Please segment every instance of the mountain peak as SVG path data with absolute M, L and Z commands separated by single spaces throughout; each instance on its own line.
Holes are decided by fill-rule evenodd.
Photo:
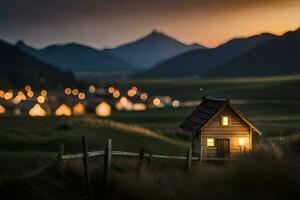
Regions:
M 18 40 L 15 45 L 16 46 L 18 47 L 23 46 L 27 46 L 23 40 Z

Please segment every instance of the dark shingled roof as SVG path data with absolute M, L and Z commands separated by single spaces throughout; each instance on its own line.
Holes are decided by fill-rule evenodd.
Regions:
M 210 97 L 203 97 L 201 104 L 197 106 L 196 110 L 189 116 L 188 116 L 180 126 L 182 129 L 188 132 L 195 133 L 193 134 L 198 133 L 201 128 L 219 111 L 228 101 L 224 99 L 218 99 Z

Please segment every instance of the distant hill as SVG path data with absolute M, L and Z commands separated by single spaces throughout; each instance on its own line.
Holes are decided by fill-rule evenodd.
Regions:
M 41 49 L 35 49 L 27 45 L 23 42 L 19 41 L 16 45 L 18 48 L 34 56 L 40 60 L 54 65 L 59 67 L 62 69 L 70 69 L 75 72 L 84 72 L 109 74 L 110 73 L 117 73 L 130 72 L 135 71 L 135 67 L 134 67 L 129 64 L 118 59 L 112 57 L 99 50 L 81 44 L 71 43 L 63 45 L 51 45 L 45 48 Z
M 114 57 L 127 62 L 134 66 L 136 66 L 141 70 L 149 69 L 151 67 L 156 64 L 172 57 L 191 50 L 198 49 L 204 49 L 205 47 L 201 45 L 197 44 L 187 45 L 178 41 L 177 40 L 155 30 L 149 34 L 142 38 L 130 43 L 122 45 L 116 48 L 110 49 L 106 49 L 103 51 Z
M 0 71 L 1 69 L 0 78 L 0 84 L 2 88 L 15 87 L 23 87 L 27 84 L 29 84 L 35 88 L 55 88 L 61 86 L 72 85 L 76 85 L 76 80 L 71 72 L 64 72 L 57 68 L 51 65 L 44 63 L 40 61 L 28 54 L 20 50 L 14 46 L 0 40 Z
M 215 48 L 209 49 L 203 49 L 190 51 L 171 58 L 168 60 L 160 63 L 155 66 L 147 71 L 143 73 L 137 74 L 137 76 L 182 76 L 195 75 L 202 76 L 208 71 L 221 64 L 223 64 L 244 53 L 256 46 L 260 44 L 274 39 L 277 36 L 270 34 L 265 33 L 263 34 L 257 35 L 246 38 L 233 39 L 226 43 Z
M 300 74 L 300 28 L 296 31 L 292 32 L 288 32 L 282 36 L 270 41 L 257 46 L 252 49 L 229 62 L 225 64 L 221 65 L 214 69 L 208 72 L 208 76 L 258 76 L 273 75 L 277 75 Z

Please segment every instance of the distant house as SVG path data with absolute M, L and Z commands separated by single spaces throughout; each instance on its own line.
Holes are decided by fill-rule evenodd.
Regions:
M 204 160 L 224 160 L 238 157 L 240 155 L 245 152 L 248 152 L 252 150 L 252 139 L 254 134 L 262 135 L 262 133 L 237 110 L 232 106 L 229 100 L 221 99 L 217 99 L 209 97 L 203 97 L 202 102 L 192 114 L 184 120 L 184 122 L 180 125 L 183 130 L 192 133 L 192 138 L 193 154 L 199 156 Z

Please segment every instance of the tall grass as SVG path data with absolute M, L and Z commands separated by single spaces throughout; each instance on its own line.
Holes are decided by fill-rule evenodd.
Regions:
M 238 161 L 227 163 L 202 163 L 194 162 L 191 173 L 184 170 L 184 165 L 169 163 L 156 162 L 151 169 L 145 169 L 143 176 L 137 176 L 134 169 L 135 160 L 126 164 L 133 167 L 124 167 L 126 163 L 114 163 L 109 187 L 106 191 L 103 182 L 103 176 L 99 161 L 94 162 L 91 170 L 93 199 L 206 199 L 289 199 L 297 195 L 300 187 L 300 139 L 281 146 L 270 142 L 259 145 L 252 153 L 244 156 Z M 82 199 L 85 195 L 82 172 L 82 167 L 80 162 L 73 162 L 66 165 L 62 168 L 51 167 L 39 174 L 32 176 L 16 180 L 12 180 L 3 184 L 0 189 L 1 199 L 28 199 Z

